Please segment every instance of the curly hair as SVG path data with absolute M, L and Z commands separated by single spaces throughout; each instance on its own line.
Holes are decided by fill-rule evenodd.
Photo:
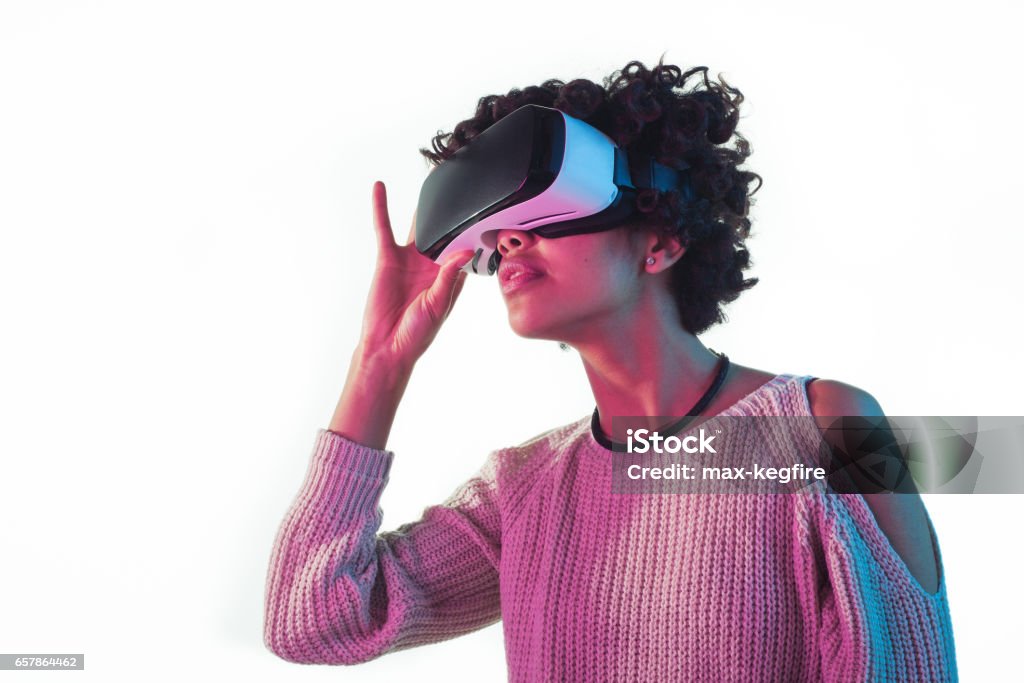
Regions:
M 693 194 L 688 203 L 680 191 L 641 190 L 635 199 L 640 219 L 628 222 L 632 228 L 649 227 L 660 234 L 677 236 L 687 250 L 671 270 L 670 284 L 683 327 L 695 336 L 727 319 L 721 306 L 735 300 L 741 292 L 757 284 L 758 278 L 743 278 L 743 272 L 751 263 L 744 241 L 750 234 L 749 206 L 763 179 L 755 173 L 739 169 L 751 152 L 750 143 L 736 131 L 743 94 L 719 76 L 719 83 L 708 79 L 707 67 L 696 67 L 684 72 L 677 66 L 664 64 L 664 55 L 652 69 L 635 60 L 604 79 L 603 86 L 583 78 L 565 82 L 551 78 L 540 85 L 513 89 L 504 95 L 488 95 L 479 99 L 474 117 L 459 122 L 451 133 L 438 132 L 432 141 L 432 150 L 418 150 L 436 167 L 494 123 L 524 105 L 535 104 L 558 109 L 599 129 L 629 153 L 649 156 L 672 168 L 687 168 Z M 687 89 L 686 84 L 696 73 L 703 77 Z M 756 178 L 758 186 L 749 192 L 749 186 Z M 734 147 L 725 144 L 735 137 Z

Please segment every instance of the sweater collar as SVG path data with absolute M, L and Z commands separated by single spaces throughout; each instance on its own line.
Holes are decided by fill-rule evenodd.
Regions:
M 793 376 L 789 374 L 780 374 L 769 380 L 717 414 L 706 416 L 698 416 L 694 421 L 700 419 L 696 426 L 702 426 L 708 421 L 719 416 L 734 415 L 756 415 L 756 409 L 752 404 L 752 400 L 775 387 L 791 380 Z M 607 437 L 599 428 L 599 415 L 596 406 L 593 413 L 589 419 L 580 420 L 587 433 L 587 440 L 592 449 L 607 453 L 613 453 L 617 446 L 620 451 L 625 451 L 625 444 L 617 444 Z M 693 428 L 692 422 L 686 426 L 687 430 Z

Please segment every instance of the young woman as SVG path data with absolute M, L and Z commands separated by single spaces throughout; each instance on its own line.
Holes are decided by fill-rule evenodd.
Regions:
M 515 334 L 558 341 L 578 351 L 595 398 L 595 413 L 488 456 L 476 476 L 414 522 L 381 534 L 379 502 L 395 455 L 385 449 L 393 418 L 416 361 L 427 349 L 461 293 L 470 252 L 461 252 L 439 265 L 394 238 L 381 182 L 372 188 L 378 259 L 358 345 L 330 428 L 319 432 L 307 477 L 278 534 L 268 575 L 264 641 L 272 651 L 291 662 L 353 664 L 398 650 L 452 638 L 502 620 L 510 681 L 935 681 L 956 679 L 956 661 L 941 557 L 933 527 L 918 496 L 850 493 L 809 495 L 618 495 L 611 493 L 611 449 L 624 435 L 612 432 L 611 416 L 881 416 L 873 396 L 847 383 L 747 368 L 705 347 L 697 335 L 723 319 L 721 307 L 758 281 L 744 278 L 750 185 L 758 176 L 740 168 L 750 148 L 736 130 L 741 92 L 708 79 L 704 66 L 686 71 L 660 62 L 652 69 L 633 61 L 599 85 L 586 80 L 556 81 L 481 99 L 475 115 L 422 151 L 436 166 L 501 118 L 527 103 L 553 107 L 597 127 L 627 151 L 650 155 L 671 167 L 689 164 L 696 200 L 684 202 L 677 191 L 643 190 L 636 199 L 639 217 L 607 231 L 549 239 L 512 227 L 496 233 L 500 264 L 497 276 Z

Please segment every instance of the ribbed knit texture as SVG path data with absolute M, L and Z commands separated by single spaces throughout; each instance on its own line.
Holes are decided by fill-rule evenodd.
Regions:
M 589 416 L 517 446 L 492 452 L 474 477 L 462 485 L 443 504 L 427 507 L 421 519 L 382 534 L 380 501 L 395 454 L 362 446 L 328 430 L 319 431 L 306 480 L 281 526 L 273 550 L 266 591 L 265 643 L 279 657 L 301 663 L 356 664 L 399 650 L 452 638 L 502 620 L 510 681 L 772 681 L 957 681 L 956 658 L 941 552 L 937 556 L 940 584 L 936 594 L 925 592 L 882 532 L 860 494 L 611 494 L 611 452 L 593 440 Z M 718 415 L 810 415 L 805 376 L 779 375 Z M 938 542 L 929 516 L 928 523 L 937 550 Z

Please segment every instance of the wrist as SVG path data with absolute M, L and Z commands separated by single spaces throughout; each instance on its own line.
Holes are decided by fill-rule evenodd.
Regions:
M 397 389 L 403 388 L 411 375 L 415 361 L 395 357 L 361 341 L 353 352 L 350 368 L 350 375 L 355 375 L 376 386 L 381 386 Z

